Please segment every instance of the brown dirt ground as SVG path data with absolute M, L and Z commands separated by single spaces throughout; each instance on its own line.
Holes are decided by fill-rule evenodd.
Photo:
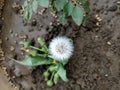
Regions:
M 4 64 L 7 68 L 7 70 L 11 78 L 11 81 L 15 84 L 21 89 L 19 90 L 120 90 L 120 23 L 119 25 L 120 19 L 120 7 L 119 0 L 90 0 L 91 11 L 90 12 L 87 21 L 84 26 L 80 27 L 78 27 L 73 23 L 70 22 L 68 25 L 63 26 L 59 25 L 60 26 L 53 25 L 53 29 L 49 24 L 50 22 L 54 20 L 52 16 L 47 10 L 43 15 L 43 16 L 36 14 L 35 13 L 34 17 L 37 21 L 37 25 L 31 27 L 31 23 L 25 24 L 27 23 L 23 23 L 22 17 L 18 14 L 15 14 L 15 13 L 11 7 L 13 3 L 16 0 L 6 0 L 6 5 L 4 9 L 3 15 L 4 19 L 4 23 L 0 37 L 3 41 L 2 46 L 6 56 L 12 57 L 16 57 L 17 59 L 21 59 L 23 56 L 24 52 L 20 51 L 20 48 L 19 41 L 24 40 L 20 38 L 23 35 L 27 35 L 27 40 L 30 41 L 36 41 L 38 37 L 43 37 L 47 41 L 57 35 L 65 35 L 69 37 L 74 39 L 75 47 L 75 51 L 73 56 L 70 60 L 69 64 L 66 67 L 69 80 L 69 82 L 65 84 L 62 80 L 56 85 L 49 89 L 46 85 L 43 77 L 42 74 L 45 68 L 44 66 L 32 67 L 28 67 L 17 64 L 14 62 L 6 58 L 6 60 L 1 64 Z M 103 20 L 99 22 L 96 18 L 97 16 L 101 18 Z M 37 42 L 34 46 L 38 46 Z M 13 46 L 15 50 L 11 51 L 13 48 Z

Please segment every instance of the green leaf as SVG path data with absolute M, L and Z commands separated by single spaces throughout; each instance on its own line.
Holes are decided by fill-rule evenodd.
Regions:
M 66 75 L 66 71 L 63 66 L 63 65 L 60 64 L 60 65 L 57 72 L 63 81 L 67 82 L 68 80 Z
M 70 1 L 65 5 L 64 9 L 64 13 L 68 16 L 71 15 L 72 12 L 74 7 L 73 3 Z
M 89 5 L 90 6 L 89 4 L 89 0 L 76 0 L 82 3 L 82 7 L 83 7 L 86 13 L 87 13 L 91 10 L 90 9 Z
M 26 0 L 22 6 L 23 9 L 28 5 L 28 1 Z
M 67 22 L 67 19 L 63 16 L 61 16 L 59 20 L 61 24 L 62 23 L 64 26 Z
M 35 0 L 33 0 L 32 5 L 32 9 L 35 13 L 37 10 L 38 6 L 38 2 Z
M 64 67 L 68 62 L 68 60 L 64 60 L 60 62 L 63 64 Z
M 29 66 L 33 66 L 44 65 L 51 64 L 52 63 L 52 59 L 48 60 L 43 57 L 39 56 L 32 57 L 28 56 L 25 56 L 24 60 L 20 61 L 19 61 L 12 59 L 13 60 L 18 63 L 24 65 Z
M 64 7 L 67 2 L 66 0 L 56 0 L 54 3 L 55 6 L 58 11 L 61 11 Z
M 83 19 L 84 15 L 83 17 L 84 13 L 84 12 L 82 8 L 78 6 L 75 6 L 72 13 L 72 17 L 74 21 L 77 25 L 81 25 L 83 20 Z
M 29 13 L 26 9 L 26 11 L 24 11 L 23 16 L 24 19 L 27 20 L 29 19 Z
M 29 50 L 29 52 L 32 56 L 36 56 L 37 55 L 37 51 L 35 50 Z
M 42 47 L 42 51 L 46 52 L 47 53 L 48 52 L 48 48 L 47 48 L 45 40 L 41 38 L 38 38 L 38 42 L 41 46 Z
M 28 20 L 30 20 L 33 14 L 32 6 L 29 6 L 28 10 L 29 14 L 29 16 Z
M 45 40 L 41 38 L 38 38 L 38 43 L 42 46 L 46 45 Z
M 29 48 L 31 46 L 29 42 L 20 42 L 20 44 L 23 44 L 25 48 Z
M 39 5 L 46 8 L 49 6 L 49 0 L 37 0 Z
M 61 12 L 58 13 L 59 18 L 59 22 L 64 25 L 67 23 L 67 20 L 65 16 L 65 13 Z

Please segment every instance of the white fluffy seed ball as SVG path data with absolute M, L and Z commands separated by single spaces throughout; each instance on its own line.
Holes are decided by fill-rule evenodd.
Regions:
M 73 43 L 69 38 L 62 36 L 61 37 L 57 37 L 53 39 L 50 43 L 49 48 L 50 53 L 55 60 L 59 61 L 68 60 L 71 56 L 73 53 L 74 48 Z

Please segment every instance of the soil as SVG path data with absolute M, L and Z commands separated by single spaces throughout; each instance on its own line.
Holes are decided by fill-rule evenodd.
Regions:
M 5 75 L 4 74 L 2 69 L 0 67 L 0 90 L 13 90 L 13 89 L 9 83 L 8 85 L 8 81 Z
M 22 4 L 22 0 L 6 0 L 6 3 L 4 8 L 3 13 L 4 20 L 2 30 L 0 37 L 2 40 L 2 47 L 4 51 L 6 59 L 1 64 L 7 67 L 7 71 L 10 77 L 10 79 L 14 84 L 18 86 L 20 90 L 120 90 L 120 23 L 119 25 L 120 19 L 120 0 L 90 0 L 90 6 L 91 10 L 89 14 L 86 22 L 83 26 L 79 27 L 77 26 L 70 20 L 68 24 L 64 26 L 62 25 L 57 25 L 57 23 L 49 11 L 50 10 L 44 10 L 46 11 L 42 14 L 44 15 L 39 15 L 39 13 L 34 14 L 32 20 L 28 23 L 24 22 L 18 11 L 16 13 L 16 9 L 12 8 L 13 3 L 17 1 L 20 4 Z M 69 83 L 66 83 L 61 80 L 54 86 L 50 88 L 47 87 L 42 74 L 44 71 L 46 66 L 30 67 L 20 65 L 8 59 L 7 57 L 11 57 L 20 60 L 24 57 L 25 54 L 26 53 L 20 50 L 21 46 L 19 44 L 20 41 L 26 40 L 31 42 L 36 46 L 40 47 L 39 46 L 37 42 L 37 38 L 40 37 L 44 38 L 48 43 L 54 37 L 59 35 L 65 35 L 73 39 L 74 41 L 75 49 L 74 54 L 67 65 L 66 66 L 67 71 L 67 75 L 69 79 Z M 42 10 L 41 6 L 38 10 L 38 11 Z M 51 26 L 51 22 L 53 22 L 52 24 Z

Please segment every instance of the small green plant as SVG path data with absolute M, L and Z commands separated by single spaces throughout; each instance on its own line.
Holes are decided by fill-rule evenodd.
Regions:
M 50 42 L 49 47 L 48 49 L 47 46 L 44 40 L 40 38 L 38 38 L 38 43 L 40 44 L 41 48 L 38 48 L 33 46 L 28 42 L 21 42 L 22 45 L 23 43 L 24 49 L 24 50 L 30 54 L 30 55 L 25 56 L 25 58 L 21 61 L 17 61 L 19 60 L 11 59 L 18 63 L 23 65 L 30 66 L 47 65 L 49 66 L 47 70 L 42 74 L 44 75 L 46 82 L 47 80 L 47 85 L 51 87 L 52 86 L 54 85 L 52 84 L 57 84 L 57 83 L 60 78 L 64 81 L 67 82 L 68 80 L 66 75 L 66 71 L 64 67 L 68 62 L 69 59 L 73 52 L 73 44 L 71 40 L 66 37 L 57 37 L 55 38 Z M 39 53 L 40 52 L 42 53 Z
M 23 9 L 23 15 L 24 19 L 28 21 L 29 20 L 31 19 L 33 12 L 36 12 L 39 5 L 45 8 L 48 8 L 49 9 L 59 17 L 59 22 L 63 24 L 66 24 L 67 23 L 67 19 L 70 15 L 71 16 L 73 20 L 76 24 L 80 26 L 84 20 L 86 15 L 86 13 L 88 13 L 90 9 L 89 8 L 89 1 L 87 0 L 26 0 L 23 5 L 22 7 Z

